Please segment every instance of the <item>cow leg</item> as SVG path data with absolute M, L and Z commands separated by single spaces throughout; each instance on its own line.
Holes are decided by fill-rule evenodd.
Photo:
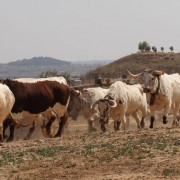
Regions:
M 117 121 L 117 129 L 119 132 L 120 128 L 121 121 Z
M 164 111 L 163 120 L 163 124 L 167 124 L 168 122 L 167 117 L 169 112 L 171 108 L 171 103 L 170 103 L 165 107 Z
M 104 119 L 100 119 L 99 121 L 101 130 L 104 134 L 106 131 L 105 123 Z
M 101 129 L 104 134 L 106 132 L 106 128 L 104 123 L 101 124 Z
M 31 128 L 30 128 L 28 133 L 26 137 L 25 136 L 24 140 L 29 140 L 31 137 L 35 129 L 35 122 L 34 120 Z
M 179 113 L 180 104 L 179 103 L 175 103 L 174 111 L 173 114 L 173 118 L 174 116 L 172 126 L 178 125 L 179 124 L 178 120 L 179 122 L 179 115 L 178 117 Z
M 145 127 L 145 122 L 144 121 L 145 117 L 146 116 L 142 117 L 140 124 L 140 127 L 143 128 Z
M 140 128 L 140 119 L 137 113 L 137 110 L 136 112 L 132 114 L 132 115 L 136 121 L 137 127 L 139 130 Z
M 11 124 L 10 127 L 10 132 L 9 136 L 6 141 L 9 142 L 13 141 L 14 135 L 15 124 Z
M 167 124 L 168 123 L 167 116 L 163 116 L 162 120 L 163 118 L 163 124 Z
M 4 123 L 0 122 L 0 142 L 3 142 L 3 124 Z
M 130 116 L 126 117 L 126 127 L 129 128 L 129 126 Z
M 56 137 L 60 137 L 62 133 L 64 127 L 67 122 L 68 118 L 68 113 L 65 113 L 64 116 L 61 117 L 60 119 L 61 119 L 59 123 L 59 127 L 58 131 L 55 136 Z
M 124 115 L 121 121 L 122 123 L 122 128 L 125 133 L 126 127 L 126 116 Z
M 114 129 L 115 131 L 119 131 L 120 129 L 120 127 L 121 121 L 117 120 L 115 121 L 114 122 Z
M 89 119 L 88 120 L 88 132 L 90 133 L 94 131 L 98 131 L 97 130 L 94 126 L 94 121 L 93 121 Z
M 150 128 L 153 128 L 154 120 L 155 120 L 154 116 L 151 116 L 150 123 Z
M 98 113 L 94 113 L 88 120 L 88 132 L 91 133 L 93 131 L 97 131 L 97 129 L 95 127 L 95 121 L 99 120 L 99 114 Z
M 12 123 L 11 119 L 8 118 L 4 120 L 3 123 L 3 137 L 6 138 L 8 137 L 5 133 L 6 130 Z
M 56 117 L 54 116 L 52 116 L 49 120 L 47 124 L 46 125 L 46 132 L 49 137 L 51 134 L 51 126 L 54 121 L 55 121 Z

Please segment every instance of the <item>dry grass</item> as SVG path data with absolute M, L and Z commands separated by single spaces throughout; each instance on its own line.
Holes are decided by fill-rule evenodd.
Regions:
M 28 141 L 15 141 L 11 143 L 5 143 L 0 146 L 0 179 L 159 179 L 167 178 L 176 179 L 180 178 L 180 128 L 170 128 L 172 121 L 162 128 L 163 124 L 159 121 L 156 122 L 156 129 L 151 129 L 147 128 L 143 130 L 136 130 L 136 124 L 134 121 L 130 122 L 130 129 L 125 133 L 121 131 L 116 133 L 111 129 L 114 127 L 108 127 L 109 133 L 104 134 L 99 131 L 95 133 L 89 134 L 87 132 L 87 125 L 83 118 L 76 121 L 70 121 L 68 130 L 66 130 L 64 136 L 60 138 L 50 139 L 36 139 Z M 146 127 L 150 126 L 147 120 Z
M 141 71 L 146 68 L 158 69 L 159 70 L 164 70 L 164 71 L 169 73 L 180 72 L 180 53 L 167 53 L 159 52 L 157 53 L 151 52 L 147 53 L 138 53 L 129 55 L 115 61 L 109 64 L 96 69 L 97 70 L 91 71 L 87 74 L 96 74 L 96 73 L 100 74 L 104 77 L 118 77 L 119 75 L 126 74 L 126 72 L 125 70 L 127 69 L 135 73 L 137 73 Z

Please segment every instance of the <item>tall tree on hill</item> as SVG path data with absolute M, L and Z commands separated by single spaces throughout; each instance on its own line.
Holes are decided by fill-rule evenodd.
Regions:
M 143 52 L 142 42 L 141 41 L 138 45 L 138 49 L 142 52 Z
M 153 45 L 152 50 L 155 52 L 157 52 L 157 48 L 154 46 Z
M 145 49 L 146 52 L 150 52 L 151 48 L 149 44 L 148 44 Z
M 142 52 L 146 51 L 146 48 L 147 48 L 147 50 L 149 49 L 150 46 L 149 45 L 146 41 L 141 42 L 138 44 L 138 48 Z M 148 47 L 148 48 L 147 47 Z
M 169 48 L 171 51 L 171 53 L 174 49 L 173 46 L 169 46 L 171 47 Z
M 161 47 L 161 51 L 163 52 L 164 51 L 164 47 Z

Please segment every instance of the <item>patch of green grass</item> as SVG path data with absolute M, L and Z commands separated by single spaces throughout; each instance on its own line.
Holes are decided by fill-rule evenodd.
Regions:
M 156 139 L 155 140 L 154 148 L 160 150 L 164 150 L 167 146 L 166 140 L 164 138 L 160 137 L 159 137 Z
M 114 149 L 114 145 L 111 143 L 103 143 L 105 144 L 101 144 L 100 147 L 102 148 L 106 148 L 110 150 Z
M 82 150 L 82 154 L 86 157 L 94 155 L 93 148 L 92 150 L 91 146 L 87 146 L 87 148 L 86 146 L 84 150 Z
M 47 147 L 36 150 L 35 153 L 39 155 L 40 156 L 48 157 L 52 157 L 55 156 L 56 153 L 61 151 L 65 151 L 68 150 L 68 147 L 60 146 L 53 146 L 51 147 Z
M 139 139 L 138 144 L 146 144 L 150 146 L 153 144 L 154 140 L 152 137 L 145 137 L 147 138 L 143 138 Z
M 23 161 L 22 157 L 24 156 L 24 152 L 18 152 L 14 153 L 3 153 L 0 155 L 1 157 L 0 166 L 10 163 L 14 163 L 12 164 L 15 165 L 22 163 Z
M 162 173 L 163 176 L 167 176 L 176 175 L 180 175 L 180 170 L 172 169 L 164 169 Z
M 132 139 L 128 138 L 124 144 L 123 143 L 122 147 L 118 148 L 115 153 L 114 157 L 122 156 L 123 155 L 127 155 L 132 156 L 133 154 L 133 152 L 136 148 L 137 150 L 137 145 L 135 143 Z

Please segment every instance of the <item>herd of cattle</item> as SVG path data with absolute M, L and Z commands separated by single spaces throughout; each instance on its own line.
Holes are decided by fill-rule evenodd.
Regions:
M 134 118 L 137 124 L 137 128 L 144 128 L 145 124 L 144 120 L 147 114 L 150 114 L 150 128 L 153 128 L 156 112 L 163 111 L 163 115 L 162 119 L 164 124 L 168 122 L 167 118 L 170 111 L 173 113 L 173 121 L 172 126 L 179 125 L 180 96 L 180 76 L 178 73 L 169 75 L 161 71 L 147 69 L 142 72 L 135 75 L 128 71 L 128 78 L 138 78 L 139 84 L 129 85 L 121 81 L 118 81 L 110 85 L 109 89 L 100 87 L 86 88 L 80 91 L 69 87 L 64 77 L 55 77 L 34 79 L 32 78 L 25 78 L 10 80 L 0 80 L 0 141 L 2 142 L 4 137 L 8 142 L 13 140 L 15 126 L 26 126 L 31 125 L 28 133 L 26 139 L 30 138 L 35 128 L 35 124 L 38 122 L 41 126 L 42 132 L 45 137 L 52 137 L 51 127 L 56 118 L 59 120 L 59 127 L 55 137 L 60 137 L 67 120 L 69 116 L 74 120 L 76 120 L 81 112 L 85 119 L 87 119 L 89 132 L 96 131 L 95 123 L 98 122 L 102 131 L 106 132 L 106 126 L 109 122 L 109 118 L 113 118 L 114 128 L 115 131 L 119 130 L 121 124 L 124 131 L 126 128 L 126 122 L 130 115 Z M 6 134 L 6 130 L 9 126 L 10 131 L 8 137 Z M 139 110 L 141 113 L 141 119 L 139 116 Z M 28 120 L 25 124 L 24 120 Z

